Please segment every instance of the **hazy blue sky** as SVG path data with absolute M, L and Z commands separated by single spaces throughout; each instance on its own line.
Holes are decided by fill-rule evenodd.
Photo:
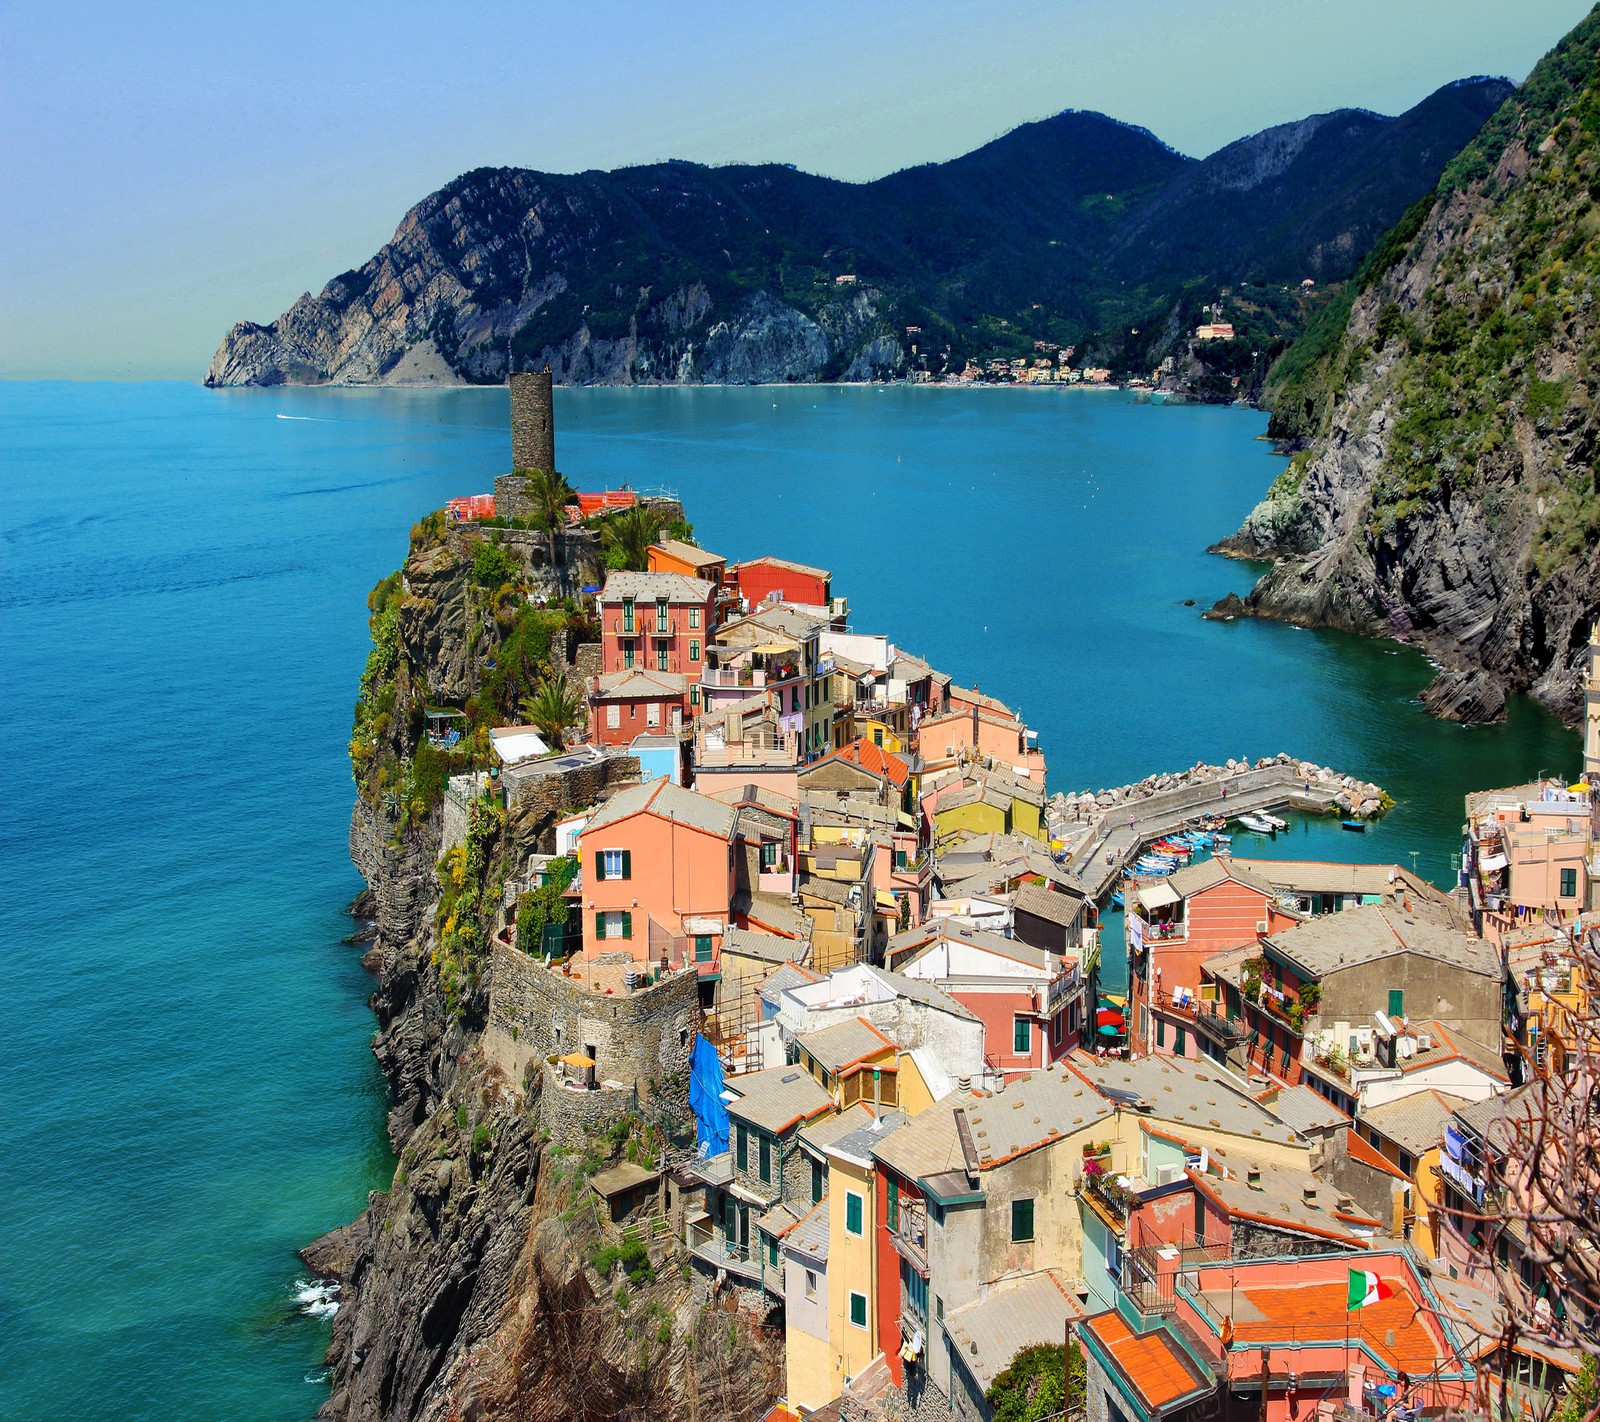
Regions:
M 787 161 L 854 180 L 963 152 L 1022 122 L 1070 107 L 1093 108 L 1146 127 L 1196 157 L 1267 125 L 1346 105 L 1395 114 L 1453 78 L 1489 72 L 1518 79 L 1590 6 L 1582 0 L 1062 0 L 980 4 L 939 0 L 815 0 L 807 5 L 672 3 L 637 5 L 324 0 L 316 4 L 82 4 L 0 0 L 0 375 L 198 377 L 235 319 L 271 320 L 300 295 L 373 254 L 411 204 L 465 168 L 514 164 L 568 171 L 668 158 Z

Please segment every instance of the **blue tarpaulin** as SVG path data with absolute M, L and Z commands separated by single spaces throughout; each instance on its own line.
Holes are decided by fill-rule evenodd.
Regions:
M 729 1118 L 723 1095 L 725 1080 L 721 1064 L 710 1042 L 702 1036 L 697 1036 L 691 1055 L 690 1108 L 696 1119 L 697 1138 L 703 1154 L 709 1157 L 723 1153 L 729 1149 Z

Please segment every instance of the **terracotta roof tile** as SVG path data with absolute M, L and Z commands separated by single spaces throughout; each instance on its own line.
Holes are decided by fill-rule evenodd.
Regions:
M 1206 1385 L 1162 1328 L 1141 1336 L 1133 1333 L 1121 1316 L 1114 1311 L 1090 1317 L 1081 1327 L 1092 1332 L 1103 1349 L 1112 1357 L 1127 1379 L 1140 1394 L 1149 1412 L 1153 1413 Z

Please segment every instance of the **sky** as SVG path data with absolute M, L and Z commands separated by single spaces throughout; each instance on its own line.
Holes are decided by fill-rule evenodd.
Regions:
M 1397 114 L 1452 79 L 1488 73 L 1517 79 L 1590 8 L 1584 0 L 1034 0 L 979 5 L 967 0 L 811 0 L 810 4 L 505 0 L 274 1 L 273 5 L 0 1 L 0 377 L 198 379 L 235 320 L 271 321 L 301 295 L 372 256 L 413 203 L 466 169 L 493 164 L 572 172 L 680 157 L 706 162 L 781 161 L 851 181 L 961 154 L 1019 124 L 1070 108 L 1093 109 L 1144 127 L 1197 158 L 1260 128 L 1343 106 Z

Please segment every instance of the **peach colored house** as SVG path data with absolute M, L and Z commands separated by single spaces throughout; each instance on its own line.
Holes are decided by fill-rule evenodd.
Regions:
M 980 693 L 950 686 L 947 709 L 920 718 L 914 735 L 927 772 L 978 759 L 989 759 L 1010 769 L 1018 777 L 1045 783 L 1046 761 L 1038 746 L 1037 733 L 1028 728 L 1003 702 Z
M 1566 922 L 1589 906 L 1596 827 L 1590 792 L 1554 780 L 1467 795 L 1466 807 L 1469 824 L 1468 861 L 1462 874 L 1483 936 L 1496 943 L 1512 931 L 1553 913 Z
M 589 819 L 580 836 L 584 954 L 589 960 L 604 954 L 625 953 L 642 966 L 697 966 L 705 977 L 716 974 L 724 930 L 747 923 L 753 894 L 793 892 L 795 822 L 758 801 L 732 806 L 661 779 L 618 792 Z

